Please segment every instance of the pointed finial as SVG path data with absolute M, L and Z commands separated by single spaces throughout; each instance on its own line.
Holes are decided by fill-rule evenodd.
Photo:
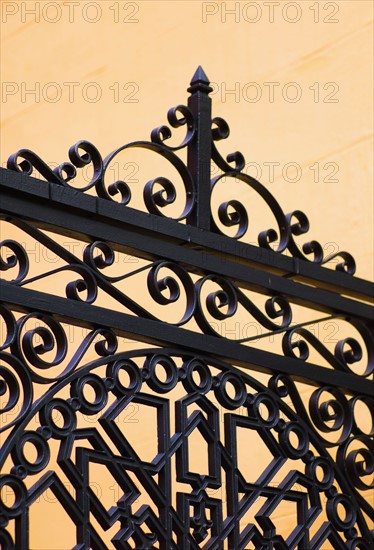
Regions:
M 190 83 L 191 85 L 187 91 L 193 93 L 199 91 L 204 92 L 208 94 L 213 90 L 209 85 L 210 82 L 206 74 L 200 65 L 195 72 Z

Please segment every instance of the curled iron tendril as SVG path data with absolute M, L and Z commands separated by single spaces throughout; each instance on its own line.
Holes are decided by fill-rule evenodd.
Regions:
M 41 313 L 30 313 L 17 321 L 17 339 L 14 346 L 14 351 L 17 357 L 24 358 L 29 364 L 38 369 L 45 370 L 58 365 L 65 359 L 68 348 L 68 343 L 66 334 L 61 324 L 49 315 Z M 24 332 L 23 329 L 30 320 L 40 324 Z M 41 356 L 53 351 L 55 357 L 49 360 L 44 360 Z
M 241 290 L 236 287 L 228 280 L 215 275 L 208 275 L 200 279 L 196 284 L 197 298 L 197 304 L 195 316 L 197 322 L 200 328 L 204 333 L 217 336 L 223 336 L 212 327 L 206 316 L 203 309 L 201 298 L 201 292 L 204 285 L 207 281 L 213 282 L 222 287 L 218 290 L 210 293 L 206 298 L 206 307 L 209 313 L 214 319 L 219 320 L 227 319 L 233 316 L 236 312 L 240 303 L 246 311 L 267 329 L 274 330 L 288 327 L 292 319 L 292 313 L 291 308 L 287 300 L 281 296 L 274 296 L 268 299 L 265 304 L 266 316 L 262 312 Z M 270 319 L 280 318 L 282 322 L 278 325 Z
M 91 271 L 86 266 L 78 264 L 76 265 L 70 264 L 37 276 L 30 279 L 21 281 L 21 285 L 25 285 L 29 283 L 41 280 L 49 276 L 64 272 L 74 272 L 81 275 L 81 279 L 69 282 L 66 286 L 66 296 L 70 299 L 85 302 L 90 304 L 94 303 L 97 297 L 97 283 Z M 85 291 L 87 292 L 86 299 L 83 299 L 81 293 Z
M 114 264 L 115 258 L 115 254 L 113 248 L 107 243 L 103 241 L 95 241 L 85 247 L 83 254 L 83 260 L 90 268 L 96 272 L 102 273 L 102 270 Z M 124 276 L 112 277 L 105 274 L 104 276 L 107 281 L 114 282 L 121 280 Z M 97 250 L 98 254 L 94 255 Z
M 9 157 L 7 164 L 7 168 L 31 176 L 35 169 L 49 182 L 77 189 L 67 183 L 77 176 L 77 172 L 76 168 L 81 168 L 92 163 L 94 172 L 91 182 L 78 190 L 84 192 L 98 185 L 101 180 L 103 172 L 103 162 L 100 154 L 96 147 L 91 143 L 85 140 L 81 140 L 69 149 L 69 157 L 71 162 L 64 162 L 53 170 L 37 155 L 33 152 L 27 149 L 22 149 Z
M 0 271 L 6 271 L 18 265 L 18 274 L 11 282 L 15 283 L 19 283 L 24 280 L 28 273 L 29 269 L 29 265 L 28 256 L 25 249 L 21 244 L 13 240 L 4 240 L 0 242 L 0 249 L 2 248 L 11 250 L 14 253 L 10 256 L 7 256 L 5 260 L 2 256 L 0 251 Z
M 248 228 L 248 216 L 247 212 L 242 203 L 236 200 L 231 200 L 223 203 L 219 206 L 218 213 L 219 219 L 222 224 L 227 227 L 237 226 L 238 228 L 236 233 L 233 237 L 234 239 L 238 239 L 242 237 L 246 232 Z
M 332 366 L 338 370 L 346 372 L 352 372 L 349 365 L 359 362 L 363 356 L 362 348 L 360 344 L 356 339 L 349 337 L 336 343 L 334 354 L 329 351 L 311 332 L 304 328 L 294 328 L 285 333 L 282 340 L 282 345 L 283 353 L 287 356 L 299 359 L 303 361 L 307 360 L 310 352 L 308 343 Z M 352 323 L 359 331 L 365 343 L 368 354 L 368 362 L 364 373 L 360 376 L 367 377 L 372 373 L 374 368 L 372 339 L 367 329 L 359 323 Z M 299 335 L 302 339 L 295 340 L 295 335 Z
M 187 127 L 186 135 L 183 141 L 177 146 L 173 146 L 167 145 L 168 149 L 175 151 L 179 150 L 185 147 L 190 143 L 194 136 L 196 127 L 194 117 L 191 111 L 187 106 L 181 105 L 177 105 L 169 110 L 167 114 L 168 122 L 173 128 L 177 128 L 185 126 Z M 165 145 L 165 141 L 172 137 L 172 132 L 168 126 L 163 125 L 152 130 L 151 135 L 151 141 L 160 145 Z M 183 115 L 179 117 L 178 115 Z
M 313 240 L 303 244 L 302 252 L 293 239 L 293 235 L 298 236 L 307 233 L 310 227 L 309 221 L 306 215 L 301 210 L 296 210 L 286 215 L 286 219 L 290 230 L 289 235 L 289 241 L 287 247 L 293 256 L 323 265 L 326 264 L 339 257 L 343 259 L 343 262 L 338 263 L 335 268 L 338 271 L 345 272 L 350 275 L 354 275 L 356 268 L 355 259 L 348 253 L 343 251 L 329 255 L 324 258 L 323 248 L 317 241 Z M 307 256 L 313 254 L 313 259 L 309 260 Z
M 166 268 L 173 272 L 179 279 L 182 283 L 186 296 L 186 305 L 185 312 L 180 320 L 177 324 L 178 326 L 186 323 L 191 318 L 194 313 L 196 304 L 195 288 L 192 280 L 187 271 L 177 264 L 166 261 L 162 261 L 152 266 L 148 274 L 147 281 L 148 289 L 153 299 L 158 303 L 162 305 L 167 305 L 176 302 L 180 297 L 180 287 L 177 281 L 173 277 L 169 276 L 158 279 L 159 272 L 162 268 Z M 165 295 L 164 290 L 169 290 L 169 296 Z
M 149 150 L 167 159 L 176 170 L 183 182 L 186 197 L 183 211 L 179 215 L 172 218 L 178 221 L 185 219 L 191 212 L 194 206 L 195 196 L 195 189 L 193 180 L 190 172 L 182 160 L 173 152 L 173 148 L 168 147 L 158 142 L 136 141 L 123 146 L 108 155 L 104 160 L 104 170 L 101 190 L 99 196 L 112 200 L 111 196 L 121 193 L 121 203 L 126 204 L 130 201 L 131 195 L 130 189 L 126 183 L 121 181 L 116 182 L 108 187 L 108 192 L 104 185 L 105 175 L 109 168 L 111 163 L 116 156 L 124 150 L 137 148 Z M 165 217 L 162 208 L 171 204 L 176 200 L 177 192 L 174 183 L 161 175 L 147 182 L 143 189 L 143 197 L 146 208 L 152 214 Z
M 12 353 L 25 365 L 30 365 L 29 373 L 34 382 L 45 384 L 64 379 L 69 374 L 75 370 L 94 343 L 94 349 L 96 354 L 101 357 L 105 357 L 115 353 L 118 346 L 117 336 L 110 330 L 102 328 L 91 330 L 83 339 L 77 350 L 63 368 L 61 374 L 49 374 L 47 370 L 62 364 L 66 358 L 68 349 L 68 341 L 65 329 L 53 316 L 41 313 L 31 313 L 16 321 L 16 336 L 11 345 Z M 31 320 L 35 326 L 26 330 L 26 324 L 30 324 Z M 53 358 L 48 357 L 47 353 L 53 353 Z M 46 372 L 45 376 L 40 374 L 40 370 Z
M 211 183 L 212 192 L 219 181 L 224 178 L 229 178 L 235 181 L 239 180 L 243 182 L 256 192 L 266 203 L 275 217 L 278 225 L 279 234 L 275 229 L 269 229 L 261 232 L 258 236 L 258 242 L 261 247 L 271 249 L 270 245 L 279 239 L 279 243 L 276 251 L 280 252 L 284 251 L 287 246 L 289 235 L 289 231 L 284 213 L 271 193 L 259 182 L 254 178 L 244 173 L 231 171 L 227 173 L 221 174 L 213 179 Z M 219 220 L 226 226 L 230 227 L 236 225 L 238 229 L 234 238 L 240 238 L 245 234 L 248 228 L 248 214 L 243 204 L 236 200 L 222 203 L 219 208 Z M 230 208 L 235 211 L 230 214 L 228 210 Z M 222 233 L 215 224 L 215 230 Z
M 226 121 L 218 116 L 212 119 L 212 140 L 212 159 L 221 170 L 226 173 L 234 171 L 239 173 L 245 166 L 245 159 L 241 152 L 236 151 L 227 155 L 226 160 L 222 157 L 215 146 L 215 142 L 228 138 L 230 133 L 229 127 Z M 228 163 L 234 163 L 234 167 L 230 164 Z

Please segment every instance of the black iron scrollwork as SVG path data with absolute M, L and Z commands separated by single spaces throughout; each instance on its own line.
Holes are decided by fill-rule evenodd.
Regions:
M 282 350 L 286 356 L 307 361 L 310 353 L 309 345 L 332 367 L 343 372 L 356 372 L 355 367 L 365 361 L 366 365 L 360 376 L 370 377 L 374 367 L 374 341 L 370 329 L 358 319 L 343 317 L 345 323 L 358 332 L 359 340 L 351 336 L 337 341 L 333 351 L 306 326 L 292 325 L 292 304 L 286 296 L 274 294 L 266 299 L 262 310 L 241 288 L 227 277 L 209 273 L 195 281 L 188 270 L 175 262 L 158 259 L 139 268 L 119 275 L 111 276 L 110 271 L 116 260 L 116 253 L 108 242 L 96 240 L 86 245 L 81 258 L 63 247 L 50 236 L 23 220 L 6 216 L 7 221 L 22 230 L 59 258 L 66 264 L 33 276 L 29 276 L 29 261 L 28 253 L 20 242 L 8 239 L 0 243 L 4 250 L 0 265 L 0 270 L 10 273 L 8 279 L 13 284 L 24 287 L 64 273 L 73 279 L 64 286 L 66 298 L 96 305 L 102 292 L 137 316 L 148 319 L 157 320 L 159 315 L 149 306 L 149 299 L 146 307 L 125 288 L 127 281 L 143 272 L 142 286 L 154 305 L 168 306 L 171 314 L 173 304 L 184 304 L 184 311 L 174 320 L 170 318 L 169 323 L 178 326 L 187 325 L 191 319 L 195 319 L 201 331 L 205 334 L 222 337 L 221 322 L 238 319 L 249 324 L 253 322 L 272 333 L 283 333 Z M 247 340 L 238 334 L 229 337 L 240 342 Z M 204 291 L 210 286 L 214 286 L 217 290 Z
M 196 282 L 197 296 L 197 304 L 195 317 L 201 330 L 207 334 L 220 335 L 211 325 L 203 308 L 201 298 L 201 292 L 204 285 L 207 281 L 211 281 L 219 285 L 220 289 L 209 294 L 206 298 L 206 308 L 211 317 L 217 320 L 227 319 L 233 316 L 236 312 L 239 304 L 243 307 L 246 312 L 262 326 L 270 330 L 284 329 L 289 326 L 292 319 L 292 312 L 290 304 L 284 297 L 278 296 L 274 296 L 266 301 L 265 308 L 268 317 L 238 288 L 227 279 L 214 275 L 208 275 Z M 270 319 L 281 318 L 281 323 L 278 325 Z M 226 308 L 225 313 L 222 308 Z
M 343 251 L 325 256 L 322 245 L 313 239 L 299 247 L 294 238 L 309 232 L 309 220 L 303 212 L 298 210 L 285 214 L 272 193 L 256 179 L 244 172 L 246 160 L 240 151 L 229 153 L 225 160 L 216 148 L 216 142 L 229 138 L 230 130 L 226 121 L 219 117 L 212 118 L 209 94 L 212 90 L 204 71 L 199 67 L 191 81 L 190 92 L 197 97 L 199 106 L 204 95 L 209 101 L 209 109 L 202 109 L 198 106 L 192 109 L 184 105 L 179 105 L 168 110 L 167 117 L 170 126 L 162 125 L 151 131 L 151 141 L 137 141 L 123 145 L 103 159 L 95 146 L 87 141 L 81 140 L 69 149 L 69 162 L 65 162 L 53 170 L 39 157 L 30 150 L 22 149 L 10 157 L 7 165 L 9 169 L 32 175 L 34 169 L 49 182 L 74 188 L 84 192 L 94 189 L 98 197 L 128 205 L 132 199 L 132 192 L 129 182 L 120 179 L 109 182 L 109 173 L 112 162 L 125 150 L 143 149 L 151 151 L 164 158 L 175 168 L 183 183 L 185 198 L 184 208 L 178 216 L 162 209 L 176 202 L 178 193 L 177 186 L 166 176 L 158 175 L 143 184 L 143 199 L 146 210 L 153 215 L 171 217 L 178 221 L 187 220 L 191 221 L 202 191 L 200 177 L 205 179 L 205 175 L 192 176 L 191 166 L 196 164 L 196 155 L 205 173 L 211 174 L 210 165 L 212 161 L 221 173 L 211 179 L 210 195 L 221 180 L 239 181 L 255 192 L 268 207 L 275 219 L 278 228 L 262 229 L 257 238 L 259 246 L 281 253 L 287 250 L 295 257 L 321 265 L 330 264 L 337 270 L 353 275 L 357 269 L 353 255 Z M 241 240 L 246 234 L 250 225 L 250 206 L 236 199 L 229 199 L 219 205 L 217 214 L 222 226 L 227 228 L 238 227 L 232 238 Z M 77 177 L 77 170 L 92 165 L 93 174 L 89 183 L 80 187 L 70 182 Z M 208 211 L 203 214 L 205 218 L 204 227 L 211 226 L 211 231 L 226 234 L 214 221 L 214 213 Z M 170 127 L 174 129 L 186 128 L 185 138 L 178 145 L 169 145 L 172 134 Z M 201 126 L 211 127 L 211 135 L 204 137 L 211 142 L 209 148 L 204 148 L 196 130 Z M 189 151 L 187 164 L 181 160 L 177 153 L 185 149 Z M 337 257 L 343 261 L 337 262 Z
M 329 542 L 336 548 L 370 548 L 370 536 L 365 518 L 355 502 L 355 497 L 367 515 L 372 513 L 369 504 L 360 494 L 371 486 L 366 480 L 373 468 L 370 435 L 361 432 L 353 421 L 353 408 L 360 395 L 349 402 L 341 391 L 322 387 L 312 394 L 309 414 L 293 381 L 288 377 L 272 376 L 268 388 L 252 377 L 230 366 L 207 357 L 195 356 L 171 349 L 152 349 L 118 353 L 116 337 L 111 333 L 95 331 L 105 338 L 95 345 L 98 358 L 76 370 L 72 365 L 48 387 L 42 398 L 28 402 L 23 414 L 10 424 L 14 430 L 5 433 L 1 464 L 11 461 L 12 467 L 0 477 L 3 494 L 14 493 L 15 501 L 11 507 L 4 499 L 0 506 L 0 539 L 8 550 L 27 545 L 27 530 L 22 529 L 23 519 L 28 517 L 35 500 L 50 488 L 77 529 L 77 543 L 86 547 L 107 548 L 105 532 L 111 529 L 111 543 L 120 548 L 199 549 L 203 546 L 240 548 L 251 543 L 256 549 L 270 545 L 287 550 L 308 544 L 314 550 Z M 152 409 L 157 409 L 158 442 L 153 459 L 142 460 L 118 417 L 130 404 L 143 407 L 145 423 Z M 248 478 L 238 459 L 245 450 L 239 440 L 239 433 L 263 442 L 270 456 L 269 463 L 258 477 Z M 109 510 L 85 483 L 90 467 L 97 462 L 105 467 L 119 488 L 115 504 Z M 207 446 L 208 471 L 194 471 L 190 454 L 191 437 L 197 429 Z M 286 538 L 278 528 L 277 507 L 285 501 L 298 503 L 293 528 Z M 22 342 L 26 353 L 18 346 L 14 355 L 29 373 L 27 362 L 39 362 L 36 356 L 48 347 L 48 336 L 42 336 L 43 344 L 37 353 L 30 346 L 31 335 Z M 178 487 L 173 497 L 171 458 L 175 454 Z M 100 417 L 95 427 L 81 428 L 83 418 Z M 14 384 L 10 370 L 1 370 L 2 378 L 10 388 Z M 75 490 L 73 496 L 63 489 L 62 476 L 66 476 Z M 322 434 L 341 431 L 338 441 L 329 442 Z M 137 503 L 143 487 L 147 490 L 149 504 Z M 52 440 L 59 449 L 57 463 L 52 457 Z M 25 452 L 26 446 L 35 448 L 35 456 L 32 460 Z M 327 520 L 314 528 L 314 523 L 322 512 Z M 327 448 L 338 448 L 336 464 Z M 241 520 L 244 514 L 249 518 L 253 507 L 256 511 L 243 527 Z M 14 538 L 5 527 L 14 523 L 16 527 Z M 74 356 L 76 364 L 84 357 L 82 349 Z M 175 425 L 170 416 L 169 405 L 175 408 Z M 101 428 L 112 443 L 110 447 L 100 433 Z M 91 514 L 100 526 L 100 533 L 93 524 Z M 92 332 L 85 344 L 92 343 L 94 336 Z M 256 503 L 260 498 L 264 502 L 259 510 Z M 33 384 L 46 381 L 34 377 Z M 326 402 L 322 397 L 325 392 L 330 396 Z M 71 453 L 74 443 L 76 450 L 75 458 Z M 94 393 L 93 399 L 87 391 L 88 387 Z M 17 392 L 12 388 L 13 402 Z M 60 398 L 68 391 L 69 398 Z M 23 319 L 37 316 L 31 313 Z
M 298 358 L 304 361 L 308 359 L 310 351 L 308 343 L 335 369 L 345 372 L 355 372 L 350 365 L 354 365 L 363 359 L 363 349 L 360 343 L 357 339 L 351 337 L 345 338 L 336 342 L 335 349 L 333 353 L 313 334 L 305 328 L 294 328 L 285 332 L 282 342 L 283 351 L 286 356 Z M 365 349 L 367 356 L 364 372 L 360 375 L 364 377 L 368 377 L 373 373 L 374 367 L 374 346 L 373 335 L 369 329 L 363 323 L 356 320 L 349 320 L 351 325 L 357 329 L 364 343 Z M 298 335 L 300 339 L 294 337 Z
M 239 152 L 230 153 L 225 160 L 220 154 L 214 142 L 228 138 L 230 131 L 227 122 L 220 118 L 213 118 L 212 123 L 212 159 L 222 173 L 212 179 L 212 191 L 221 180 L 236 181 L 241 181 L 254 190 L 268 206 L 274 216 L 278 226 L 278 231 L 272 228 L 259 232 L 258 241 L 259 246 L 268 249 L 279 240 L 274 251 L 282 252 L 288 249 L 292 256 L 323 265 L 327 264 L 337 258 L 342 258 L 342 262 L 336 264 L 335 269 L 353 275 L 356 270 L 356 264 L 351 254 L 343 251 L 324 257 L 323 249 L 319 242 L 313 240 L 303 244 L 301 249 L 296 243 L 293 237 L 307 233 L 309 229 L 309 220 L 303 212 L 296 210 L 286 216 L 274 196 L 256 179 L 243 172 L 245 165 L 244 156 Z M 230 200 L 220 204 L 218 211 L 218 217 L 221 223 L 227 227 L 238 226 L 237 232 L 231 238 L 238 239 L 244 236 L 249 226 L 249 217 L 247 209 L 239 200 Z M 213 221 L 214 231 L 222 232 L 217 226 Z M 313 259 L 309 260 L 311 254 Z M 233 167 L 230 163 L 234 163 Z
M 36 214 L 5 180 L 6 200 L 0 216 L 10 236 L 0 243 L 3 301 L 0 305 L 0 547 L 5 550 L 30 549 L 30 526 L 37 503 L 52 491 L 63 519 L 77 530 L 75 550 L 122 550 L 325 549 L 373 550 L 374 544 L 370 524 L 374 517 L 370 499 L 374 466 L 374 401 L 369 389 L 374 368 L 373 326 L 368 304 L 370 283 L 316 268 L 298 259 L 321 265 L 334 263 L 336 270 L 353 276 L 356 262 L 347 251 L 325 256 L 321 244 L 311 239 L 300 247 L 297 240 L 309 232 L 309 219 L 298 209 L 286 215 L 267 187 L 245 172 L 246 161 L 238 150 L 223 158 L 216 144 L 229 137 L 229 126 L 221 117 L 212 118 L 209 80 L 199 67 L 190 84 L 188 106 L 179 105 L 167 111 L 168 124 L 154 128 L 149 141 L 129 142 L 104 158 L 93 144 L 82 140 L 68 150 L 69 161 L 53 169 L 31 151 L 23 149 L 9 158 L 8 168 L 25 176 L 6 173 L 32 199 Z M 134 155 L 143 149 L 169 169 L 149 173 L 137 190 L 129 179 L 109 176 L 120 154 Z M 274 220 L 257 234 L 259 267 L 250 247 L 239 244 L 240 259 L 231 248 L 252 231 L 250 193 L 270 211 Z M 80 205 L 71 215 L 72 226 L 47 217 L 49 195 L 64 213 L 68 197 L 79 197 Z M 32 192 L 34 170 L 45 179 L 51 193 Z M 146 213 L 138 224 L 130 208 L 141 197 Z M 53 255 L 53 266 L 33 260 L 39 250 Z M 105 484 L 94 490 L 97 468 L 104 472 Z M 65 246 L 55 233 L 73 237 L 75 247 Z M 217 204 L 218 186 L 226 185 L 229 194 Z M 77 181 L 87 167 L 91 175 L 81 186 Z M 332 325 L 333 333 L 323 334 L 323 322 Z M 272 253 L 290 252 L 291 262 Z M 234 193 L 234 185 L 246 189 L 241 197 Z M 116 213 L 115 222 L 100 211 Z M 288 278 L 300 273 L 300 283 Z M 289 510 L 286 529 L 284 506 Z M 91 195 L 89 199 L 70 189 Z M 63 202 L 52 198 L 64 194 Z M 232 240 L 217 236 L 231 234 Z
M 126 181 L 118 180 L 106 185 L 108 168 L 117 155 L 124 150 L 138 148 L 149 150 L 167 159 L 170 163 L 176 169 L 184 184 L 186 199 L 184 210 L 176 219 L 183 220 L 189 215 L 193 207 L 195 199 L 195 192 L 191 176 L 187 167 L 174 152 L 187 147 L 194 135 L 195 129 L 195 122 L 192 114 L 186 106 L 179 105 L 169 110 L 168 115 L 168 121 L 173 128 L 187 126 L 187 133 L 185 139 L 179 146 L 167 146 L 164 142 L 171 137 L 171 132 L 168 126 L 162 126 L 153 130 L 151 134 L 151 141 L 138 141 L 130 143 L 119 148 L 110 154 L 103 160 L 98 150 L 92 143 L 82 140 L 78 142 L 69 149 L 70 162 L 64 162 L 53 170 L 37 155 L 28 149 L 21 149 L 10 157 L 7 164 L 7 168 L 29 175 L 33 174 L 34 169 L 49 182 L 72 188 L 84 192 L 94 189 L 98 197 L 108 200 L 112 200 L 119 195 L 121 204 L 126 205 L 130 203 L 132 195 L 130 187 Z M 163 217 L 162 208 L 174 202 L 176 198 L 176 189 L 174 185 L 168 178 L 158 176 L 145 183 L 143 193 L 145 206 L 149 212 Z M 80 187 L 69 183 L 77 177 L 77 170 L 90 165 L 93 169 L 93 175 L 89 183 Z M 179 119 L 178 114 L 182 115 Z M 156 192 L 155 187 L 159 188 Z

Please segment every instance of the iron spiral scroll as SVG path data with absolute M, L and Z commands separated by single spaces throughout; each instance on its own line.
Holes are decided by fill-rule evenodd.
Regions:
M 167 123 L 152 130 L 150 140 L 128 143 L 104 157 L 93 144 L 82 139 L 68 150 L 69 160 L 53 169 L 32 151 L 23 148 L 9 158 L 7 170 L 0 169 L 0 185 L 4 195 L 0 218 L 5 235 L 0 245 L 1 294 L 0 389 L 0 550 L 32 550 L 40 504 L 54 505 L 73 550 L 285 550 L 373 550 L 374 399 L 373 382 L 374 360 L 373 285 L 355 276 L 356 265 L 352 254 L 342 251 L 325 256 L 322 245 L 314 240 L 298 243 L 309 230 L 309 218 L 299 209 L 286 214 L 267 187 L 245 172 L 246 160 L 240 151 L 222 156 L 217 143 L 230 137 L 226 120 L 212 116 L 210 82 L 200 66 L 191 80 L 187 105 L 179 104 L 167 112 Z M 161 161 L 165 168 L 141 181 L 112 176 L 112 166 L 121 156 L 142 153 Z M 249 241 L 253 216 L 250 195 L 263 203 L 274 222 L 256 233 L 256 245 Z M 234 194 L 218 204 L 216 199 L 220 185 Z M 243 199 L 233 192 L 243 185 Z M 62 239 L 67 235 L 73 240 L 70 248 Z M 324 326 L 337 330 L 324 335 Z

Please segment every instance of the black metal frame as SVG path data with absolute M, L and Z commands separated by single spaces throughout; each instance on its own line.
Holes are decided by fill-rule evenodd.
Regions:
M 1 349 L 0 383 L 2 434 L 0 486 L 12 493 L 14 502 L 0 501 L 0 540 L 3 548 L 24 550 L 30 547 L 29 509 L 39 496 L 51 489 L 76 527 L 76 549 L 108 549 L 97 524 L 103 533 L 118 525 L 110 544 L 119 549 L 298 549 L 339 548 L 374 548 L 368 522 L 374 512 L 366 496 L 374 466 L 373 445 L 374 392 L 373 283 L 355 277 L 355 260 L 345 251 L 324 258 L 322 246 L 314 240 L 299 246 L 295 239 L 309 230 L 307 215 L 298 210 L 286 215 L 265 186 L 243 172 L 245 160 L 239 151 L 222 158 L 215 143 L 229 136 L 229 128 L 222 118 L 212 118 L 209 81 L 200 66 L 191 81 L 188 106 L 179 105 L 167 113 L 170 127 L 187 129 L 184 141 L 179 146 L 168 146 L 171 130 L 165 125 L 152 131 L 150 142 L 140 141 L 123 146 L 103 160 L 95 146 L 83 140 L 69 149 L 69 161 L 52 170 L 35 153 L 24 149 L 9 158 L 8 169 L 0 169 L 1 217 L 17 233 L 57 255 L 59 267 L 30 276 L 30 255 L 21 240 L 5 239 L 0 268 L 11 277 L 1 282 L 1 313 L 6 331 Z M 121 152 L 144 148 L 168 160 L 180 176 L 184 190 L 184 210 L 172 219 L 167 214 L 178 196 L 177 187 L 166 176 L 147 181 L 143 190 L 144 212 L 131 207 L 132 191 L 126 181 L 107 182 L 109 165 Z M 235 198 L 220 205 L 217 214 L 211 211 L 211 195 L 223 178 L 248 187 L 266 203 L 278 226 L 258 233 L 258 246 L 245 242 L 249 218 L 247 207 Z M 151 462 L 143 461 L 115 421 L 129 403 L 157 412 L 157 454 Z M 238 462 L 237 428 L 264 442 L 272 458 L 258 479 L 245 479 Z M 95 463 L 105 465 L 123 495 L 107 510 L 90 488 L 89 466 Z M 205 473 L 189 471 L 189 438 L 197 429 L 207 444 L 209 471 Z M 271 516 L 282 501 L 296 502 L 295 527 L 285 538 Z M 220 326 L 238 317 L 261 327 L 261 336 L 230 337 L 220 333 Z M 331 350 L 310 328 L 328 320 L 340 323 L 345 334 Z M 108 275 L 116 254 L 138 257 L 141 267 L 114 277 Z M 143 285 L 157 310 L 144 306 L 123 283 L 144 275 Z M 175 307 L 184 310 L 177 321 L 161 322 L 157 306 Z M 82 255 L 73 253 L 60 244 L 58 234 L 86 243 Z M 79 189 L 72 181 L 81 167 L 93 166 L 92 181 Z M 67 337 L 67 327 L 84 327 L 88 332 L 76 350 Z M 53 294 L 45 292 L 43 280 L 74 275 Z M 360 405 L 371 410 L 371 428 L 363 430 L 356 413 Z M 145 343 L 143 350 L 121 351 L 121 338 Z M 315 386 L 306 407 L 297 382 Z M 295 323 L 292 317 L 301 307 L 310 311 L 310 320 Z M 279 343 L 270 352 L 255 343 L 270 337 Z M 92 429 L 81 424 L 81 416 L 101 415 Z M 244 526 L 243 522 L 260 497 L 265 503 Z M 275 487 L 274 480 L 285 464 L 290 470 Z M 67 492 L 61 479 L 68 479 L 74 489 L 74 497 Z M 24 445 L 34 446 L 36 459 L 29 459 Z M 212 496 L 206 491 L 224 489 L 226 498 Z M 135 501 L 141 494 L 150 500 L 138 508 Z M 52 439 L 58 448 L 55 466 L 52 462 Z M 95 392 L 91 401 L 84 393 L 86 385 Z M 211 180 L 211 162 L 221 173 Z M 106 295 L 118 308 L 102 305 Z M 170 406 L 175 409 L 175 427 L 171 426 Z M 218 418 L 222 409 L 224 421 L 222 436 Z M 184 163 L 179 154 L 185 148 L 188 162 Z M 55 423 L 55 412 L 62 418 L 62 424 Z M 32 176 L 35 169 L 45 181 Z M 124 386 L 122 374 L 127 373 L 128 383 Z M 267 374 L 259 382 L 256 372 Z M 92 448 L 78 445 L 82 439 Z M 29 427 L 36 419 L 38 429 Z

